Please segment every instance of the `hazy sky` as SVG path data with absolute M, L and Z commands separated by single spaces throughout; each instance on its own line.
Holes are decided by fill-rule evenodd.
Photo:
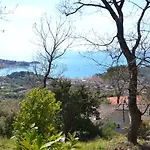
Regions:
M 55 9 L 57 3 L 58 5 L 59 0 L 1 0 L 1 5 L 7 6 L 7 8 L 12 9 L 18 4 L 18 6 L 14 12 L 13 14 L 7 15 L 6 19 L 9 21 L 0 20 L 0 29 L 5 31 L 4 33 L 0 32 L 0 57 L 1 59 L 22 60 L 31 61 L 36 52 L 36 47 L 32 42 L 34 36 L 32 27 L 35 22 L 39 22 L 41 15 L 46 12 L 49 15 L 55 16 L 58 10 Z M 83 31 L 87 29 L 92 28 L 96 29 L 101 32 L 99 33 L 104 33 L 108 31 L 111 33 L 115 32 L 115 30 L 113 22 L 107 14 L 103 13 L 104 14 L 98 13 L 99 14 L 94 13 L 96 14 L 88 14 L 83 17 L 79 16 L 75 24 L 79 31 Z
M 35 45 L 31 42 L 34 36 L 32 27 L 35 22 L 39 22 L 41 15 L 46 12 L 49 15 L 55 16 L 58 10 L 56 10 L 56 4 L 58 4 L 59 0 L 2 0 L 1 3 L 2 6 L 7 6 L 7 8 L 13 9 L 18 3 L 18 6 L 14 12 L 13 14 L 6 15 L 6 19 L 9 21 L 0 20 L 0 29 L 6 31 L 3 33 L 0 32 L 0 57 L 1 59 L 22 60 L 32 60 L 33 56 L 35 55 L 36 49 Z M 87 15 L 83 17 L 78 17 L 81 19 L 80 21 L 76 22 L 76 25 L 79 31 L 83 31 L 83 29 L 90 27 L 92 26 L 90 25 L 95 25 L 99 22 L 106 22 L 108 26 L 110 19 L 106 17 L 105 16 L 100 18 L 99 16 L 95 14 L 96 15 L 91 14 L 93 15 Z M 98 30 L 100 29 L 100 26 L 97 26 Z M 81 21 L 82 20 L 84 20 L 83 24 Z M 107 27 L 106 30 L 108 30 Z
M 35 52 L 35 46 L 36 45 L 32 44 L 33 31 L 32 27 L 35 22 L 39 22 L 41 15 L 46 12 L 49 14 L 54 14 L 56 13 L 55 8 L 55 6 L 58 1 L 56 0 L 53 1 L 49 0 L 2 0 L 1 5 L 7 6 L 8 9 L 13 9 L 18 3 L 18 6 L 14 12 L 13 14 L 7 15 L 6 19 L 9 21 L 0 20 L 0 29 L 3 30 L 4 28 L 5 32 L 3 33 L 0 32 L 0 58 L 5 59 L 29 60 L 31 60 Z

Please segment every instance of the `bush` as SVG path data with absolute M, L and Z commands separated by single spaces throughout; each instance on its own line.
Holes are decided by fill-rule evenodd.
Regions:
M 103 122 L 103 125 L 101 129 L 102 129 L 102 137 L 105 139 L 110 139 L 114 136 L 115 132 L 114 133 L 115 125 L 115 124 L 111 122 L 111 121 L 107 119 L 108 120 L 104 120 Z
M 52 135 L 55 131 L 55 130 L 52 130 L 50 132 L 50 128 L 54 127 L 54 129 L 57 125 L 56 124 L 57 117 L 60 111 L 61 102 L 59 101 L 56 102 L 54 93 L 50 92 L 47 88 L 42 89 L 38 88 L 36 88 L 29 92 L 28 92 L 25 98 L 20 104 L 20 110 L 17 115 L 15 119 L 14 126 L 15 135 L 17 139 L 18 143 L 18 147 L 23 138 L 24 140 L 24 135 L 30 131 L 33 124 L 37 127 L 37 131 L 38 135 L 42 136 L 43 138 L 47 138 L 47 137 Z
M 4 131 L 3 135 L 8 137 L 9 139 L 13 134 L 13 126 L 14 118 L 16 114 L 14 113 L 11 114 L 6 117 L 4 129 Z
M 147 137 L 150 136 L 150 121 L 144 120 L 143 120 L 139 130 L 139 138 L 145 139 L 149 138 Z
M 0 135 L 4 137 L 5 136 L 9 138 L 14 134 L 12 134 L 13 130 L 13 124 L 12 126 L 13 123 L 15 114 L 11 113 L 13 114 L 6 114 L 5 116 L 1 116 L 0 119 Z
M 9 138 L 13 135 L 13 125 L 14 119 L 18 110 L 18 102 L 19 104 L 18 100 L 7 100 L 0 103 L 0 135 L 4 137 L 5 136 Z

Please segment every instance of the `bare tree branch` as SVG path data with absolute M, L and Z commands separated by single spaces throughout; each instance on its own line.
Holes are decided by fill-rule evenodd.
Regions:
M 150 104 L 148 104 L 144 111 L 143 113 L 142 111 L 142 115 L 144 115 L 148 109 L 150 105 Z
M 102 5 L 98 4 L 90 3 L 91 4 L 87 3 L 84 3 L 80 1 L 77 2 L 73 4 L 75 4 L 80 5 L 76 8 L 75 9 L 75 10 L 71 12 L 67 13 L 64 14 L 67 16 L 74 14 L 80 10 L 85 6 L 89 6 L 98 7 L 106 9 L 106 7 Z
M 136 3 L 134 2 L 129 0 L 129 2 L 130 2 L 142 10 L 144 9 Z
M 93 41 L 92 41 L 89 39 L 85 37 L 80 37 L 89 43 L 96 46 L 101 47 L 105 47 L 113 43 L 115 39 L 117 36 L 114 36 L 111 41 L 105 44 L 102 44 L 96 43 Z
M 41 60 L 39 60 L 40 62 L 42 61 L 44 62 L 41 67 L 46 69 L 45 70 L 43 73 L 44 77 L 43 82 L 43 86 L 45 87 L 47 86 L 46 82 L 48 77 L 52 77 L 52 70 L 55 69 L 56 66 L 55 61 L 56 60 L 63 56 L 69 47 L 72 45 L 73 41 L 71 38 L 72 33 L 72 29 L 71 25 L 67 24 L 67 20 L 62 20 L 62 18 L 59 18 L 54 26 L 50 19 L 49 21 L 48 16 L 44 16 L 41 20 L 39 28 L 36 24 L 34 28 L 35 34 L 39 40 L 38 45 L 42 48 L 43 52 L 41 50 L 39 57 L 40 55 Z
M 135 51 L 139 45 L 141 38 L 141 22 L 143 18 L 146 11 L 147 10 L 148 10 L 150 2 L 148 1 L 145 6 L 142 12 L 140 17 L 139 18 L 138 22 L 137 23 L 137 32 L 138 36 L 135 44 L 133 48 L 132 49 L 132 53 L 135 54 Z

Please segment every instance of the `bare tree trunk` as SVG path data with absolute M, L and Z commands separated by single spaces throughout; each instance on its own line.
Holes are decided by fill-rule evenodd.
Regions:
M 47 79 L 51 71 L 52 63 L 52 58 L 53 60 L 52 55 L 50 61 L 48 61 L 48 68 L 46 72 L 45 73 L 43 81 L 43 87 L 45 88 L 47 85 L 46 81 L 47 83 Z
M 47 83 L 47 79 L 49 74 L 47 71 L 45 75 L 44 76 L 43 83 L 43 87 L 44 89 L 47 85 L 46 81 Z
M 135 52 L 133 52 L 131 53 L 124 38 L 123 28 L 123 24 L 119 22 L 118 23 L 117 25 L 118 29 L 118 39 L 119 43 L 124 55 L 125 56 L 128 63 L 129 75 L 129 110 L 131 117 L 131 125 L 128 134 L 128 141 L 135 144 L 137 143 L 138 130 L 139 130 L 142 121 L 141 120 L 142 113 L 141 115 L 141 113 L 137 106 L 136 100 L 137 90 L 137 68 Z
M 136 100 L 137 88 L 137 68 L 135 59 L 131 59 L 133 60 L 129 62 L 131 63 L 128 63 L 130 77 L 129 88 L 129 108 L 131 119 L 131 124 L 128 134 L 128 141 L 133 143 L 136 144 L 137 142 L 138 131 L 140 127 L 142 121 L 141 118 L 142 115 L 137 106 Z

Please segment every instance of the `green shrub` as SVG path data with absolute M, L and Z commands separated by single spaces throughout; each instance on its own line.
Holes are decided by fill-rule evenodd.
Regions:
M 14 100 L 7 100 L 0 103 L 0 135 L 4 137 L 5 136 L 9 138 L 14 134 L 12 134 L 13 130 L 13 126 L 14 118 L 16 114 L 17 108 L 17 104 L 20 103 Z
M 34 124 L 37 129 L 37 134 L 41 136 L 45 139 L 50 136 L 54 134 L 55 134 L 56 121 L 60 111 L 61 102 L 59 101 L 56 102 L 54 93 L 50 92 L 47 88 L 42 89 L 38 88 L 36 88 L 29 92 L 28 92 L 25 98 L 20 104 L 20 110 L 17 115 L 15 119 L 14 126 L 14 132 L 18 142 L 18 147 L 19 145 L 19 143 L 24 139 L 24 135 L 31 132 L 31 126 Z M 54 130 L 49 130 L 52 128 Z
M 105 139 L 111 139 L 114 135 L 115 131 L 114 133 L 115 126 L 116 125 L 109 120 L 104 120 L 103 123 L 103 125 L 101 129 L 102 129 L 102 137 Z
M 14 118 L 16 114 L 14 113 L 11 114 L 6 117 L 4 129 L 4 131 L 3 135 L 8 137 L 9 139 L 13 134 L 13 126 Z
M 43 145 L 44 141 L 43 137 L 39 134 L 38 133 L 38 128 L 34 126 L 36 124 L 33 124 L 30 129 L 31 130 L 29 130 L 26 132 L 22 133 L 22 136 L 20 136 L 20 139 L 17 143 L 17 149 L 20 150 L 40 150 L 41 146 Z

